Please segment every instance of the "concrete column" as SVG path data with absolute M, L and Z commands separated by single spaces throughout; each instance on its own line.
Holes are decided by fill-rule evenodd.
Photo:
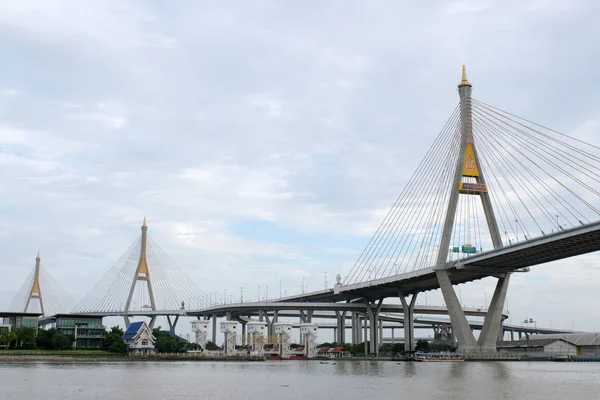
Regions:
M 364 354 L 365 358 L 369 353 L 368 344 L 368 329 L 367 316 L 365 315 L 362 319 L 363 328 L 361 334 L 362 335 L 364 336 L 360 339 L 362 339 L 364 344 Z
M 405 351 L 415 351 L 414 321 L 414 308 L 418 294 L 417 292 L 412 296 L 410 302 L 407 302 L 406 296 L 401 292 L 398 293 L 403 308 L 404 322 L 404 343 Z
M 246 323 L 241 323 L 242 327 L 242 345 L 245 345 L 247 343 L 246 332 Z
M 458 341 L 460 351 L 473 351 L 477 350 L 477 343 L 463 310 L 460 304 L 446 270 L 440 269 L 435 271 L 448 311 L 451 320 L 453 333 Z
M 503 277 L 499 278 L 489 307 L 485 319 L 478 341 L 479 344 L 482 351 L 496 351 L 496 344 L 501 330 L 503 306 L 504 306 L 508 287 L 510 279 L 510 274 L 507 274 Z
M 377 327 L 379 312 L 381 308 L 383 299 L 380 299 L 377 304 L 375 308 L 372 307 L 376 304 L 365 299 L 365 302 L 367 311 L 367 315 L 369 319 L 369 328 L 370 333 L 369 338 L 370 339 L 369 354 L 377 356 L 379 354 L 378 331 Z
M 346 330 L 346 319 L 347 311 L 342 311 L 344 312 L 341 312 L 340 324 L 339 337 L 339 343 L 345 344 L 344 343 L 346 342 L 345 338 Z
M 169 331 L 173 333 L 175 333 L 175 328 L 179 318 L 178 314 L 177 317 L 176 315 L 174 320 L 172 323 L 170 316 L 168 315 L 166 316 L 169 327 Z
M 391 330 L 391 334 L 392 344 L 395 344 L 395 342 L 394 329 L 392 326 Z
M 307 318 L 307 322 L 309 323 L 313 322 L 312 321 L 313 310 L 307 310 L 306 314 Z
M 511 341 L 514 341 L 514 330 L 510 330 L 510 333 Z
M 379 330 L 378 343 L 380 347 L 383 343 L 383 321 L 380 317 L 378 320 L 379 324 Z
M 522 331 L 518 331 L 518 339 L 521 340 L 522 336 Z
M 217 315 L 218 314 L 214 313 L 212 319 L 212 342 L 216 344 L 217 325 Z

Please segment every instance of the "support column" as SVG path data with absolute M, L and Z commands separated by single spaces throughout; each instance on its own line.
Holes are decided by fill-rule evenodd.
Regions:
M 346 319 L 347 311 L 343 311 L 341 314 L 341 324 L 340 335 L 340 339 L 339 343 L 343 344 L 345 343 L 346 323 Z
M 511 341 L 514 341 L 514 330 L 511 330 L 510 333 Z
M 358 337 L 358 332 L 359 328 L 358 323 L 358 315 L 353 310 L 352 312 L 350 320 L 352 321 L 352 345 L 356 346 L 359 342 Z
M 176 315 L 174 320 L 172 324 L 171 325 L 171 321 L 169 321 L 170 331 L 174 333 L 175 333 L 175 330 L 177 323 L 179 319 L 179 315 Z
M 370 343 L 369 350 L 369 354 L 379 356 L 379 344 L 377 338 L 378 332 L 377 325 L 379 313 L 382 305 L 383 299 L 379 299 L 377 306 L 373 309 L 374 302 L 371 302 L 365 299 L 366 309 L 367 307 L 367 313 L 369 320 L 370 336 L 369 334 Z
M 241 322 L 242 328 L 242 344 L 243 346 L 246 345 L 247 341 L 246 332 L 246 324 L 245 322 Z
M 212 342 L 216 344 L 217 326 L 217 315 L 218 314 L 214 313 L 212 319 Z
M 379 318 L 378 317 L 379 329 L 379 333 L 378 340 L 379 346 L 380 348 L 382 344 L 383 346 L 383 319 Z
M 274 336 L 274 324 L 278 322 L 278 310 L 275 310 L 273 313 L 273 317 L 271 323 L 268 327 L 268 336 L 270 337 Z
M 459 344 L 459 349 L 462 351 L 472 351 L 477 350 L 477 343 L 470 327 L 468 321 L 460 304 L 446 270 L 436 270 L 436 274 L 447 308 L 451 321 L 453 334 Z
M 402 305 L 404 318 L 404 342 L 405 352 L 411 351 L 415 351 L 414 322 L 414 308 L 418 294 L 418 293 L 413 294 L 411 298 L 410 302 L 407 302 L 406 296 L 400 291 L 398 294 Z
M 478 341 L 478 343 L 483 351 L 496 351 L 496 344 L 501 330 L 503 306 L 504 306 L 510 278 L 510 274 L 507 274 L 503 277 L 499 278 L 489 307 L 485 319 Z
M 368 322 L 366 313 L 364 317 L 362 317 L 362 322 L 363 326 L 362 333 L 360 333 L 364 335 L 363 339 L 364 349 L 364 357 L 368 356 L 369 352 L 368 339 Z

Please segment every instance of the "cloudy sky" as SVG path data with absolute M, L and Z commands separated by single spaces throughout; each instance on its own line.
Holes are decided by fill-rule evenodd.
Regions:
M 598 2 L 591 1 L 433 1 L 417 3 L 390 1 L 236 1 L 223 4 L 200 1 L 5 1 L 0 2 L 0 277 L 0 308 L 6 308 L 33 266 L 38 249 L 45 267 L 75 299 L 81 299 L 139 235 L 141 221 L 146 215 L 152 238 L 205 290 L 257 296 L 258 286 L 271 288 L 270 296 L 278 296 L 279 282 L 288 294 L 299 292 L 303 276 L 309 291 L 320 288 L 349 269 L 457 104 L 461 64 L 467 64 L 474 97 L 556 129 L 596 138 L 600 127 Z M 530 316 L 544 326 L 600 329 L 600 313 L 597 309 L 600 254 L 532 268 L 532 273 L 515 275 L 507 297 L 513 323 Z M 461 286 L 463 303 L 479 306 L 492 296 L 493 279 Z M 442 304 L 440 294 L 428 293 L 428 304 Z

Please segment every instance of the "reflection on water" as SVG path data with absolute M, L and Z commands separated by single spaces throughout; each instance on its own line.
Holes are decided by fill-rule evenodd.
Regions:
M 600 363 L 502 362 L 423 363 L 362 361 L 353 361 L 223 362 L 199 362 L 73 363 L 69 362 L 55 363 L 36 362 L 0 364 L 0 399 L 87 399 L 141 400 L 156 399 L 314 399 L 450 399 L 473 400 L 502 399 L 560 400 L 569 399 L 594 399 L 600 391 Z

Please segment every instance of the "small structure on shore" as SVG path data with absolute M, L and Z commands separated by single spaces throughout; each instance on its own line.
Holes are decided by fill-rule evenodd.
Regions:
M 305 357 L 310 358 L 314 358 L 317 354 L 317 348 L 318 328 L 316 324 L 312 323 L 301 323 L 300 326 L 300 330 L 304 347 L 304 353 Z
M 224 354 L 228 356 L 234 355 L 236 351 L 237 339 L 237 327 L 238 323 L 235 321 L 224 321 L 220 323 L 221 331 L 224 335 Z
M 132 353 L 136 355 L 147 354 L 155 354 L 155 349 L 154 344 L 156 339 L 153 335 L 151 330 L 145 321 L 138 321 L 130 324 L 125 333 L 123 339 L 128 346 L 129 353 Z
M 203 352 L 206 348 L 206 344 L 208 340 L 208 329 L 209 321 L 205 320 L 200 320 L 196 321 L 191 321 L 192 326 L 192 330 L 195 334 L 195 343 Z
M 252 355 L 259 356 L 264 356 L 264 347 L 266 343 L 266 339 L 265 335 L 267 328 L 267 323 L 260 321 L 249 321 L 246 325 L 248 329 L 248 333 L 250 334 L 250 342 L 252 346 Z
M 278 337 L 279 349 L 280 351 L 279 356 L 283 359 L 290 359 L 290 347 L 292 343 L 291 334 L 292 336 L 292 329 L 293 325 L 288 322 L 279 322 L 274 324 L 275 333 Z

